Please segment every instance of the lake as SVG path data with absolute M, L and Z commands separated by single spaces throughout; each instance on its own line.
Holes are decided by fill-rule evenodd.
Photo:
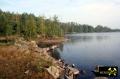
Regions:
M 73 64 L 73 63 L 75 64 L 77 68 L 81 70 L 81 69 L 86 71 L 86 74 L 85 75 L 81 75 L 79 79 L 92 79 L 94 78 L 94 74 L 90 71 L 94 70 L 94 69 L 96 65 L 111 66 L 115 66 L 113 65 L 120 67 L 120 34 L 119 32 L 115 32 L 113 33 L 88 33 L 72 34 L 67 34 L 65 37 L 69 39 L 69 40 L 63 43 L 63 46 L 62 44 L 59 51 L 60 53 L 60 57 L 66 61 L 64 62 L 70 63 L 68 64 Z M 116 78 L 119 79 L 120 79 L 120 78 Z M 110 79 L 112 79 L 111 77 Z

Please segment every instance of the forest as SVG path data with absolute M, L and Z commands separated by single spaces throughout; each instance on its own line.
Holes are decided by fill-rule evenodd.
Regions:
M 37 36 L 38 35 L 39 35 L 46 38 L 47 37 L 62 37 L 65 35 L 63 34 L 70 33 L 80 33 L 97 32 L 109 32 L 120 31 L 119 29 L 112 29 L 105 26 L 99 25 L 98 25 L 95 27 L 91 26 L 91 25 L 75 23 L 76 22 L 70 22 L 64 23 L 59 21 L 57 16 L 55 16 L 51 18 L 48 19 L 44 16 L 35 16 L 34 14 L 22 13 L 22 14 L 6 11 L 8 12 L 5 12 L 1 10 L 0 11 L 0 36 L 4 36 L 15 35 L 21 36 L 28 39 L 36 38 Z
M 98 32 L 116 32 L 120 31 L 120 29 L 112 29 L 106 26 L 98 25 L 95 27 L 92 26 L 87 24 L 80 24 L 73 22 L 70 22 L 66 23 L 60 23 L 62 30 L 63 28 L 64 33 L 85 33 Z

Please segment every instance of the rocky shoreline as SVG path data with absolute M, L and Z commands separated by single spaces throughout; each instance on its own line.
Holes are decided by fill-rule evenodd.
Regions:
M 70 66 L 67 64 L 61 59 L 57 60 L 50 55 L 53 50 L 58 47 L 59 43 L 64 42 L 64 41 L 63 37 L 62 39 L 56 38 L 58 39 L 41 40 L 38 41 L 34 40 L 28 41 L 23 38 L 17 38 L 15 41 L 14 45 L 6 45 L 4 44 L 0 45 L 0 78 L 5 79 L 63 79 L 65 76 L 68 79 L 75 79 L 75 75 L 81 74 L 79 70 L 75 68 Z M 105 77 L 97 77 L 94 79 L 108 79 Z M 4 40 L 6 39 L 1 39 Z
M 54 50 L 57 46 L 58 43 L 63 42 L 63 40 L 64 39 L 56 41 L 58 40 L 56 38 L 54 42 L 53 38 L 52 40 L 39 41 L 39 46 L 38 44 L 38 40 L 37 42 L 33 40 L 29 41 L 27 41 L 22 38 L 18 38 L 17 40 L 16 38 L 14 45 L 2 46 L 0 46 L 0 64 L 1 62 L 0 69 L 0 78 L 7 79 L 5 78 L 12 79 L 26 79 L 30 78 L 35 79 L 56 79 L 64 76 L 63 71 L 64 73 L 64 68 L 60 66 L 60 64 L 61 62 L 50 56 L 50 51 L 48 50 Z M 42 44 L 45 43 L 51 45 L 48 47 L 39 47 L 40 44 Z

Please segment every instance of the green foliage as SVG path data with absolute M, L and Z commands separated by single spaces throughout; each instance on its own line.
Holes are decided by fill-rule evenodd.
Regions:
M 53 21 L 52 21 L 50 26 L 51 30 L 49 33 L 51 33 L 51 35 L 56 36 L 62 36 L 63 35 L 62 30 L 59 23 L 58 18 L 59 17 L 55 16 L 53 17 Z
M 95 28 L 95 32 L 107 32 L 111 31 L 111 29 L 107 27 L 104 27 L 100 25 L 99 25 Z
M 40 16 L 36 18 L 36 25 L 37 27 L 36 32 L 42 36 L 45 37 L 46 33 L 46 28 L 45 21 L 45 17 L 44 16 Z
M 91 32 L 105 32 L 116 31 L 120 31 L 119 29 L 113 29 L 113 30 L 107 27 L 106 27 L 99 25 L 96 27 L 95 28 L 92 26 L 85 24 L 82 25 L 77 23 L 72 22 L 66 23 L 62 23 L 58 21 L 58 17 L 57 16 L 53 16 L 55 17 L 49 19 L 45 19 L 45 18 L 46 17 L 42 16 L 37 17 L 32 14 L 22 13 L 24 14 L 18 14 L 7 12 L 3 12 L 1 9 L 0 11 L 0 35 L 8 36 L 9 35 L 16 35 L 25 37 L 27 39 L 31 39 L 35 38 L 38 34 L 43 37 L 45 38 L 48 37 L 62 37 L 64 34 L 69 33 L 79 33 L 86 32 L 84 33 Z
M 12 26 L 8 24 L 5 26 L 5 30 L 3 31 L 5 31 L 5 35 L 10 36 L 8 35 L 12 35 L 13 31 Z
M 1 9 L 0 11 L 0 35 L 8 36 L 9 35 L 17 35 L 22 36 L 27 39 L 31 39 L 35 38 L 38 34 L 44 37 L 52 37 L 57 36 L 57 37 L 59 36 L 63 36 L 62 30 L 60 26 L 59 27 L 59 23 L 58 20 L 56 16 L 52 18 L 54 19 L 52 20 L 53 19 L 48 19 L 48 20 L 44 18 L 46 17 L 42 16 L 37 17 L 32 14 L 22 13 L 24 14 L 16 14 L 8 12 L 3 12 Z
M 25 38 L 30 39 L 34 37 L 36 37 L 36 24 L 33 16 L 31 15 L 30 14 L 26 21 L 25 26 L 25 30 L 24 34 Z
M 83 24 L 83 25 L 72 22 L 68 23 L 60 23 L 60 25 L 62 28 L 65 34 L 66 33 L 82 33 L 95 32 L 109 32 L 116 31 L 120 31 L 119 29 L 111 29 L 107 27 L 100 25 L 98 25 L 98 26 L 94 28 L 95 27 L 85 24 Z

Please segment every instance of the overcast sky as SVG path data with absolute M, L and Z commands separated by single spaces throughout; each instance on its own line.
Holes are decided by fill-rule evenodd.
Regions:
M 33 13 L 38 16 L 39 15 L 43 15 L 47 17 L 50 17 L 56 15 L 58 16 L 60 21 L 65 22 L 72 22 L 70 21 L 76 22 L 82 24 L 87 24 L 95 26 L 100 24 L 101 25 L 107 26 L 113 28 L 120 28 L 120 0 L 0 0 L 0 8 L 4 11 L 16 12 L 21 13 L 25 12 L 29 13 Z

